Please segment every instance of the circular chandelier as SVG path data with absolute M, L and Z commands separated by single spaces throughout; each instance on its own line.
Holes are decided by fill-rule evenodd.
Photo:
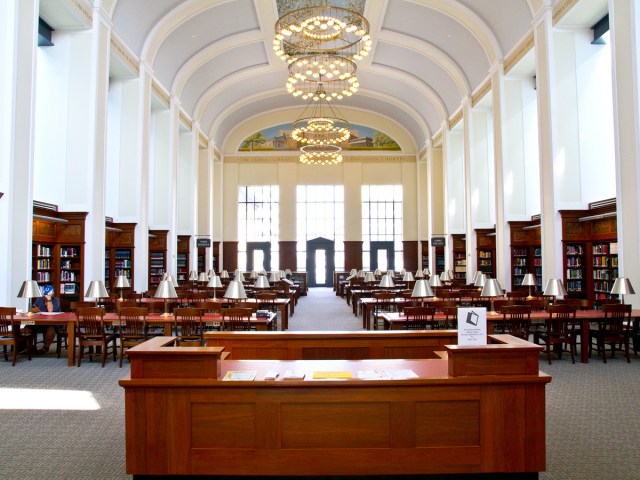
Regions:
M 345 96 L 350 96 L 357 92 L 359 84 L 356 74 L 357 67 L 354 61 L 339 56 L 322 54 L 323 55 L 311 55 L 303 56 L 289 63 L 289 76 L 286 86 L 288 92 L 295 96 L 300 96 L 305 100 L 310 98 L 316 101 L 323 97 L 315 95 L 318 83 L 322 83 L 324 87 L 324 93 L 327 101 L 334 99 L 341 99 Z
M 314 96 L 319 98 L 317 102 L 311 101 L 297 120 L 293 122 L 292 138 L 304 145 L 327 146 L 338 145 L 348 140 L 350 136 L 349 123 L 340 116 L 335 108 L 326 101 L 326 94 L 323 84 L 319 84 Z
M 297 60 L 299 56 L 311 53 L 336 55 L 355 60 L 359 60 L 368 55 L 372 47 L 372 43 L 369 33 L 369 22 L 360 14 L 350 9 L 326 5 L 321 5 L 302 8 L 289 12 L 278 19 L 275 26 L 275 37 L 273 43 L 273 49 L 281 59 L 289 62 Z
M 310 165 L 334 165 L 342 162 L 343 158 L 341 154 L 341 147 L 334 145 L 327 146 L 307 145 L 300 148 L 302 153 L 299 157 L 300 162 Z

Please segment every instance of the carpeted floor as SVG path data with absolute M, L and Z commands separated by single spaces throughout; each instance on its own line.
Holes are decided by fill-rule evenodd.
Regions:
M 54 354 L 36 357 L 30 362 L 21 356 L 16 367 L 0 360 L 0 423 L 2 430 L 0 461 L 5 479 L 105 479 L 133 478 L 125 474 L 124 423 L 124 394 L 117 381 L 128 372 L 128 365 L 119 370 L 117 363 L 108 363 L 103 370 L 98 363 L 85 363 L 79 368 L 66 367 L 66 359 L 57 359 Z M 640 478 L 640 456 L 637 452 L 640 421 L 638 410 L 640 403 L 640 357 L 635 356 L 629 365 L 621 357 L 605 364 L 595 358 L 587 365 L 573 364 L 565 357 L 549 366 L 541 356 L 541 369 L 554 377 L 547 389 L 547 471 L 539 476 L 544 480 L 632 480 Z M 329 289 L 312 289 L 307 297 L 301 298 L 290 321 L 290 330 L 361 330 L 361 319 L 353 315 L 350 307 Z

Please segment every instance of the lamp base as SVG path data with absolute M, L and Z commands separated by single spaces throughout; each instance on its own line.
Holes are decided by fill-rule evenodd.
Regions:
M 163 317 L 172 317 L 173 315 L 172 313 L 166 312 L 160 315 Z

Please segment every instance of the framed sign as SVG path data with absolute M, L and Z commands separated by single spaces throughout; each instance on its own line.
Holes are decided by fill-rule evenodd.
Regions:
M 434 247 L 442 247 L 446 246 L 446 238 L 444 237 L 435 237 L 431 239 L 431 246 Z
M 196 239 L 196 244 L 197 248 L 207 248 L 211 247 L 211 239 L 207 238 L 200 238 Z
M 487 345 L 487 331 L 486 308 L 482 307 L 472 307 L 468 308 L 458 308 L 458 345 Z

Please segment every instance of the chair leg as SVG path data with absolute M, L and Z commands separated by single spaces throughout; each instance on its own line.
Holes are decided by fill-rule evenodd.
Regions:
M 119 367 L 122 368 L 123 363 L 124 347 L 124 343 L 121 338 L 120 347 L 120 358 Z
M 550 365 L 552 364 L 551 355 L 551 344 L 550 339 L 551 338 L 547 337 L 546 342 L 546 350 L 548 362 L 549 366 Z

